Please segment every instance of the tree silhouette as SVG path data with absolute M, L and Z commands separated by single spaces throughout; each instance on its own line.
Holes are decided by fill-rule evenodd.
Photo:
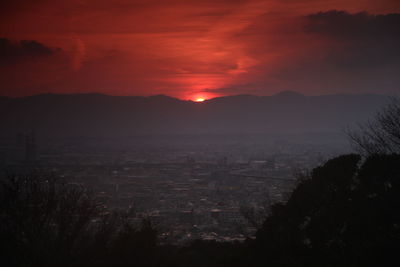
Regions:
M 135 228 L 130 225 L 125 214 L 120 212 L 109 212 L 102 209 L 94 197 L 83 187 L 67 184 L 51 175 L 37 171 L 19 175 L 9 175 L 1 180 L 0 189 L 0 230 L 1 260 L 11 266 L 128 266 L 136 263 L 142 266 L 156 266 L 156 258 L 157 233 L 150 222 L 145 221 L 140 228 Z
M 373 119 L 363 124 L 359 124 L 357 129 L 346 131 L 355 148 L 361 153 L 366 155 L 390 153 L 400 153 L 400 98 L 392 97 L 387 106 L 377 113 Z
M 93 197 L 82 188 L 70 186 L 57 180 L 54 176 L 42 174 L 36 171 L 28 174 L 18 175 L 10 175 L 2 180 L 0 191 L 0 213 L 1 221 L 0 232 L 2 245 L 10 261 L 17 265 L 38 265 L 49 266 L 52 262 L 59 261 L 59 266 L 69 265 L 71 260 L 79 251 L 80 244 L 88 233 L 91 221 L 97 213 L 97 206 Z
M 328 161 L 325 165 L 314 169 L 309 178 L 300 183 L 287 203 L 273 206 L 271 215 L 266 219 L 263 226 L 258 232 L 254 247 L 254 265 L 265 264 L 272 266 L 396 266 L 400 263 L 395 251 L 400 245 L 400 216 L 398 211 L 400 207 L 400 155 L 374 155 L 367 158 L 360 167 L 360 155 L 345 155 Z

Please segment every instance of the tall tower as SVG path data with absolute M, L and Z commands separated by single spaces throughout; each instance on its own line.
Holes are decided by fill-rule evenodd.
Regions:
M 30 164 L 36 162 L 37 151 L 35 150 L 37 149 L 36 142 L 35 134 L 33 130 L 30 130 L 25 136 L 25 162 Z

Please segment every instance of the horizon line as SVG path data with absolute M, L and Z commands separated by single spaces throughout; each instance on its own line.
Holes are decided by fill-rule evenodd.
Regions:
M 112 97 L 139 97 L 143 98 L 160 97 L 165 97 L 174 99 L 182 101 L 186 101 L 198 103 L 192 99 L 176 97 L 165 94 L 141 95 L 115 95 L 98 92 L 66 93 L 58 93 L 48 92 L 46 93 L 41 93 L 29 95 L 19 96 L 14 96 L 0 95 L 0 98 L 7 98 L 14 99 L 34 97 L 41 96 L 51 95 L 58 96 L 73 96 L 96 95 Z M 331 96 L 345 95 L 360 96 L 372 95 L 377 96 L 395 96 L 395 93 L 388 94 L 366 93 L 339 93 L 319 94 L 307 95 L 296 91 L 288 90 L 284 90 L 270 95 L 246 94 L 235 94 L 223 95 L 204 99 L 204 102 L 209 101 L 214 99 L 232 97 L 244 96 L 257 97 L 270 97 L 288 94 L 296 95 L 306 97 Z M 396 95 L 399 96 L 399 94 Z

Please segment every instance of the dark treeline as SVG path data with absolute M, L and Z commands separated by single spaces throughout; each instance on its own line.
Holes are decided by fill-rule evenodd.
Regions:
M 120 212 L 108 212 L 101 207 L 92 195 L 83 188 L 69 185 L 51 175 L 37 171 L 32 171 L 28 173 L 16 175 L 7 175 L 1 182 L 0 209 L 0 221 L 1 261 L 7 263 L 7 266 L 124 266 L 129 262 L 144 265 L 151 265 L 156 247 L 157 234 L 150 222 L 144 221 L 138 229 L 133 228 L 127 221 L 127 214 Z

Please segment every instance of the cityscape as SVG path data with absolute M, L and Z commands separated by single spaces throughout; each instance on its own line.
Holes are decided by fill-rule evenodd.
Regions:
M 310 135 L 274 136 L 270 135 L 192 136 L 131 137 L 123 140 L 96 138 L 71 138 L 47 140 L 43 146 L 33 130 L 16 136 L 15 143 L 3 139 L 1 161 L 5 169 L 26 167 L 39 169 L 51 173 L 71 186 L 86 188 L 92 192 L 105 211 L 118 210 L 127 211 L 131 224 L 140 225 L 143 219 L 148 219 L 157 225 L 161 241 L 171 243 L 185 243 L 196 239 L 226 241 L 242 241 L 248 238 L 253 238 L 257 228 L 268 213 L 269 208 L 273 203 L 285 202 L 296 185 L 301 174 L 323 163 L 328 158 L 341 153 L 349 149 L 345 139 L 339 134 L 328 135 L 318 143 Z

